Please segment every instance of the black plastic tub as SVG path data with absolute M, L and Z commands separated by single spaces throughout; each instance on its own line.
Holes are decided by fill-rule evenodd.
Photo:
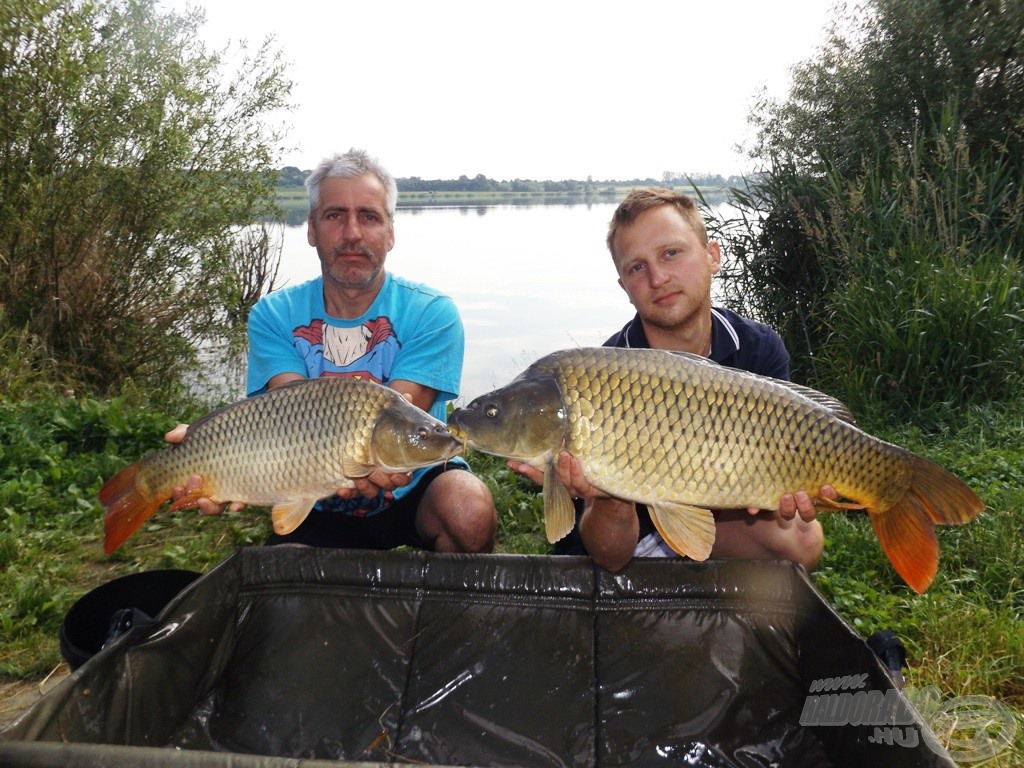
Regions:
M 151 623 L 170 601 L 201 575 L 195 571 L 170 569 L 141 572 L 120 577 L 95 588 L 77 600 L 65 616 L 59 631 L 61 654 L 72 670 L 77 669 L 101 650 L 103 646 L 135 625 Z

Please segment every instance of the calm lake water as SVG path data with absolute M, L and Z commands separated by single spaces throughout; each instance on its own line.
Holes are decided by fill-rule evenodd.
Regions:
M 633 310 L 620 286 L 603 238 L 616 203 L 564 205 L 398 208 L 395 225 L 396 243 L 386 262 L 389 272 L 432 286 L 452 296 L 460 311 L 467 336 L 460 404 L 509 381 L 536 359 L 549 352 L 568 347 L 600 345 L 632 317 Z M 305 225 L 285 227 L 278 286 L 296 284 L 320 275 L 316 251 L 307 244 Z

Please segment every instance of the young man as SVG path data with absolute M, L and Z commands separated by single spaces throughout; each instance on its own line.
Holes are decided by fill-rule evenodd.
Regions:
M 306 377 L 345 376 L 369 379 L 388 385 L 443 422 L 446 417 L 446 401 L 456 397 L 462 371 L 464 338 L 460 317 L 451 299 L 427 286 L 402 279 L 385 271 L 385 260 L 395 241 L 394 224 L 397 190 L 393 177 L 373 158 L 360 150 L 325 159 L 305 181 L 310 203 L 306 240 L 316 249 L 321 265 L 320 278 L 266 295 L 254 307 L 249 318 L 248 394 L 253 395 Z M 443 552 L 491 552 L 498 522 L 490 491 L 460 458 L 440 466 L 416 471 L 408 475 L 388 475 L 379 470 L 316 505 L 303 523 L 288 536 L 271 535 L 268 544 L 301 543 L 315 546 L 385 549 L 405 544 Z M 224 509 L 205 499 L 199 508 L 210 514 Z
M 720 267 L 721 252 L 718 243 L 708 240 L 702 218 L 690 198 L 665 189 L 635 189 L 615 210 L 606 240 L 619 276 L 618 282 L 636 309 L 636 317 L 606 342 L 606 346 L 655 348 L 699 354 L 719 363 L 776 378 L 789 379 L 789 355 L 776 331 L 711 304 L 711 280 Z M 555 549 L 564 552 L 585 551 L 601 566 L 617 572 L 635 556 L 670 556 L 674 554 L 656 532 L 645 507 L 604 495 L 585 480 L 579 462 L 564 451 L 559 458 L 559 474 L 573 494 L 585 502 L 574 538 Z M 778 511 L 746 510 L 720 510 L 716 512 L 716 538 L 712 557 L 788 559 L 813 569 L 820 558 L 824 537 L 808 492 L 784 495 Z M 540 474 L 526 465 L 509 461 L 510 468 L 540 483 Z M 817 494 L 833 499 L 836 493 L 826 485 Z

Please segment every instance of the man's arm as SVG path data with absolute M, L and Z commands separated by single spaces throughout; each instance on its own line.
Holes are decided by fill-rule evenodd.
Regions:
M 562 450 L 558 457 L 558 477 L 568 489 L 571 495 L 584 500 L 585 506 L 580 521 L 580 537 L 593 562 L 612 572 L 620 571 L 632 559 L 639 537 L 639 520 L 632 502 L 608 496 L 591 485 L 586 479 L 579 460 Z M 510 469 L 539 484 L 543 484 L 543 472 L 528 464 L 509 460 L 508 465 Z
M 786 560 L 798 563 L 810 571 L 817 565 L 822 553 L 823 537 L 819 522 L 815 520 L 808 521 L 798 516 L 788 519 L 775 511 L 762 510 L 753 516 L 743 509 L 715 510 L 716 536 L 711 556 L 719 558 Z
M 431 388 L 411 381 L 399 379 L 396 379 L 389 382 L 389 386 L 401 394 L 410 402 L 422 410 L 429 413 L 434 404 L 438 394 L 437 390 Z
M 266 385 L 267 391 L 279 387 L 291 382 L 305 379 L 306 377 L 296 373 L 287 372 L 285 373 L 278 374 L 270 378 Z
M 580 521 L 580 536 L 584 546 L 595 563 L 609 571 L 616 572 L 625 567 L 632 559 L 639 539 L 639 520 L 635 506 L 632 502 L 610 497 L 592 499 L 586 503 Z

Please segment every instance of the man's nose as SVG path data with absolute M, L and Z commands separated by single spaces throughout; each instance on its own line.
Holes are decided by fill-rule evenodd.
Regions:
M 350 213 L 346 216 L 342 232 L 343 240 L 361 240 L 361 227 L 359 221 L 358 213 Z
M 669 272 L 660 266 L 655 264 L 652 264 L 648 266 L 647 274 L 650 286 L 656 288 L 666 283 L 669 278 Z

